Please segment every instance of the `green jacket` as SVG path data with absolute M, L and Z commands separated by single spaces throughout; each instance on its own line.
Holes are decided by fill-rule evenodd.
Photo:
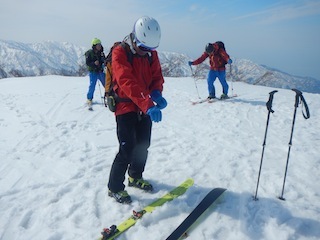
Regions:
M 105 56 L 103 52 L 103 48 L 100 50 L 102 51 L 96 52 L 92 49 L 88 50 L 85 54 L 86 60 L 86 64 L 88 67 L 88 71 L 93 72 L 103 72 L 103 65 L 105 60 Z M 99 61 L 99 65 L 95 65 L 95 63 L 93 63 L 97 60 Z

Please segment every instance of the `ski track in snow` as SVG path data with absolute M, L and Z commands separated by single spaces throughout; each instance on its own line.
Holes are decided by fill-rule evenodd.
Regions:
M 260 87 L 237 83 L 233 83 L 239 97 L 225 101 L 192 105 L 191 101 L 197 98 L 192 78 L 167 78 L 163 94 L 168 99 L 168 107 L 163 110 L 163 121 L 153 126 L 152 141 L 144 177 L 153 183 L 156 189 L 154 194 L 143 193 L 135 189 L 127 189 L 134 200 L 131 205 L 121 205 L 106 196 L 109 171 L 118 147 L 113 114 L 101 104 L 98 87 L 95 93 L 94 111 L 89 112 L 84 104 L 88 78 L 72 78 L 55 76 L 33 78 L 7 79 L 1 81 L 0 105 L 1 109 L 0 124 L 1 135 L 0 164 L 0 240 L 23 239 L 46 239 L 51 240 L 74 239 L 96 239 L 103 227 L 120 223 L 129 216 L 133 209 L 138 210 L 167 192 L 188 177 L 194 178 L 196 184 L 182 196 L 168 203 L 142 219 L 118 239 L 165 239 L 184 219 L 213 187 L 223 187 L 228 189 L 220 203 L 206 214 L 201 224 L 191 232 L 190 238 L 203 239 L 320 239 L 319 172 L 320 168 L 319 147 L 320 112 L 319 94 L 304 94 L 311 110 L 311 119 L 304 120 L 301 113 L 301 106 L 298 108 L 285 191 L 286 202 L 278 200 L 281 190 L 293 115 L 294 95 L 292 91 L 279 89 L 275 96 L 273 106 L 275 113 L 271 115 L 258 195 L 260 201 L 253 201 L 252 197 L 255 190 L 267 115 L 265 104 L 272 88 Z M 207 96 L 205 80 L 197 82 L 201 97 Z M 222 91 L 216 82 L 217 93 Z

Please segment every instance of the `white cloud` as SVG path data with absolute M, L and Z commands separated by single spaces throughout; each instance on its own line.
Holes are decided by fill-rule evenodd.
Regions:
M 234 20 L 247 19 L 254 18 L 258 18 L 260 23 L 273 23 L 281 21 L 299 18 L 306 16 L 316 15 L 320 14 L 320 1 L 316 0 L 311 0 L 313 1 L 305 1 L 297 3 L 292 3 L 285 5 L 277 5 L 277 6 L 260 11 L 241 16 L 234 18 Z
M 189 9 L 191 12 L 197 11 L 198 7 L 198 5 L 194 4 L 190 6 Z

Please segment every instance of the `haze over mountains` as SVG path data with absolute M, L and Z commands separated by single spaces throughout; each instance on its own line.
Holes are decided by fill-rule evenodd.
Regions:
M 52 75 L 75 76 L 85 76 L 87 72 L 84 55 L 87 47 L 78 46 L 67 42 L 60 42 L 48 41 L 30 44 L 12 41 L 0 40 L 0 78 Z M 238 81 L 245 82 L 250 84 L 289 89 L 296 88 L 305 92 L 316 93 L 320 93 L 320 80 L 309 77 L 294 76 L 276 69 L 270 68 L 266 66 L 258 64 L 246 59 L 234 58 L 231 56 L 233 60 L 232 68 L 230 73 L 230 65 L 227 66 L 227 81 Z M 192 67 L 193 73 L 187 63 L 191 58 L 185 54 L 161 51 L 159 55 L 164 77 L 185 77 L 194 75 L 198 79 L 205 79 L 209 68 L 208 61 L 203 64 Z M 108 53 L 109 47 L 105 46 L 104 53 Z

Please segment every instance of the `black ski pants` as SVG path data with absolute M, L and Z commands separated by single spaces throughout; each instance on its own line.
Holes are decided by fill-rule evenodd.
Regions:
M 119 151 L 116 156 L 112 165 L 109 178 L 108 188 L 113 192 L 118 192 L 124 190 L 125 186 L 124 183 L 126 171 L 128 170 L 128 175 L 133 178 L 141 178 L 145 167 L 148 153 L 148 149 L 150 145 L 152 124 L 151 120 L 149 115 L 141 114 L 132 112 L 116 116 L 117 130 L 117 135 L 119 143 Z

